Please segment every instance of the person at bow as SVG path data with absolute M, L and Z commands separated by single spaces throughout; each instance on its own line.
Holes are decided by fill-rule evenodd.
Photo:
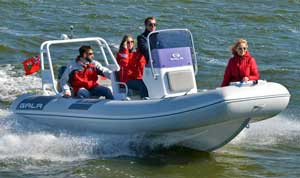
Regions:
M 231 49 L 233 56 L 234 57 L 230 58 L 224 73 L 224 77 L 223 81 L 221 85 L 223 87 L 227 86 L 232 82 L 237 82 L 239 81 L 244 82 L 258 80 L 260 76 L 259 74 L 258 67 L 255 60 L 251 55 L 248 48 L 248 44 L 247 40 L 243 39 L 239 39 L 232 47 Z

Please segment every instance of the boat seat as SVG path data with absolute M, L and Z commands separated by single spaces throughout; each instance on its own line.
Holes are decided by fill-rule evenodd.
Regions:
M 169 88 L 171 92 L 184 92 L 189 91 L 195 87 L 194 85 L 193 78 L 194 77 L 192 72 L 188 70 L 182 70 L 180 71 L 175 71 L 167 72 L 167 76 L 168 80 Z
M 59 66 L 58 73 L 58 77 L 57 75 L 58 80 L 60 80 L 63 74 L 67 67 L 68 66 L 61 66 L 60 68 Z
M 60 80 L 63 74 L 67 67 L 65 66 L 61 66 L 61 68 L 60 66 L 58 70 L 57 81 L 57 85 L 56 86 L 58 87 L 56 87 L 58 91 L 58 92 L 62 92 L 62 90 L 60 86 Z

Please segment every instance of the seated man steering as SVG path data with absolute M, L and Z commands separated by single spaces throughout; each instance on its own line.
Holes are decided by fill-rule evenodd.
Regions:
M 114 99 L 111 91 L 108 87 L 101 86 L 97 83 L 98 79 L 98 75 L 109 74 L 113 72 L 107 68 L 102 66 L 99 62 L 93 60 L 94 56 L 93 50 L 92 50 L 91 46 L 81 46 L 79 49 L 79 55 L 76 59 L 71 61 L 66 68 L 64 72 L 60 81 L 60 84 L 63 91 L 64 97 L 72 97 L 71 91 L 71 87 L 72 89 L 73 96 L 83 98 L 88 98 L 92 96 L 97 97 L 103 96 L 107 99 Z

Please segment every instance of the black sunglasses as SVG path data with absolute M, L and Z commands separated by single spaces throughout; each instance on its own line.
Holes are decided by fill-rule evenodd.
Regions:
M 242 51 L 242 50 L 246 51 L 247 49 L 247 47 L 239 47 L 238 50 Z
M 149 23 L 148 26 L 155 27 L 156 25 L 156 23 Z

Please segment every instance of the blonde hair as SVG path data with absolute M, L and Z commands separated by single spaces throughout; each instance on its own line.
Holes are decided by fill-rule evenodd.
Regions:
M 237 53 L 236 50 L 239 45 L 243 43 L 244 45 L 245 43 L 247 47 L 248 45 L 248 43 L 246 39 L 240 38 L 240 40 L 239 38 L 231 48 L 232 54 L 236 54 Z

